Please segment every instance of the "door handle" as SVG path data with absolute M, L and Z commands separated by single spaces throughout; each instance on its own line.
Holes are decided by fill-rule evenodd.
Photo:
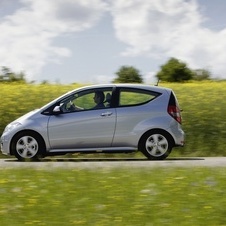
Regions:
M 114 113 L 110 112 L 105 112 L 100 114 L 102 115 L 100 116 L 105 117 L 110 116 Z

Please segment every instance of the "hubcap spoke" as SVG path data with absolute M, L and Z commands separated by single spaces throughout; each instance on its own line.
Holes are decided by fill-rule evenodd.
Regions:
M 160 146 L 167 145 L 167 141 L 163 138 L 163 139 L 158 142 L 158 143 Z
M 24 149 L 24 145 L 22 144 L 17 144 L 16 149 L 19 150 L 23 150 Z
M 20 155 L 25 158 L 29 157 L 28 156 L 28 151 L 29 150 L 26 149 L 22 150 L 22 152 L 20 152 Z
M 154 142 L 149 140 L 146 142 L 146 147 L 148 147 L 152 148 L 154 146 Z
M 161 146 L 158 146 L 158 149 L 161 154 L 164 154 L 167 150 L 167 149 Z
M 158 134 L 154 134 L 152 137 L 154 141 L 154 143 L 157 143 L 159 141 L 159 137 Z
M 157 153 L 158 149 L 157 147 L 152 147 L 152 150 L 151 148 L 150 152 L 154 157 Z

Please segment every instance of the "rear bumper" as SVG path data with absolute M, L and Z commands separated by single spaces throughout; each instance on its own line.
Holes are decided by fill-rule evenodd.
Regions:
M 174 139 L 175 143 L 175 146 L 184 146 L 185 144 L 185 134 L 183 130 L 181 129 L 179 129 L 179 131 L 178 129 Z

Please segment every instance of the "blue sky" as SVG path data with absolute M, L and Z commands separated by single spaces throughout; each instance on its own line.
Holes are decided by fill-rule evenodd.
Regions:
M 208 69 L 214 78 L 226 78 L 226 0 L 220 0 L 47 0 L 0 0 L 0 28 L 1 32 L 0 39 L 0 66 L 7 66 L 16 72 L 25 71 L 27 80 L 40 82 L 46 80 L 53 83 L 57 82 L 62 84 L 75 83 L 109 83 L 116 77 L 115 73 L 122 65 L 135 66 L 143 76 L 145 83 L 156 83 L 155 75 L 160 68 L 171 56 L 186 62 L 191 69 Z

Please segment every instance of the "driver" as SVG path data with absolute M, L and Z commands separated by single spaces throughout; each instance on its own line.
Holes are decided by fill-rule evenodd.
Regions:
M 104 102 L 105 96 L 103 92 L 104 91 L 96 91 L 94 97 L 93 96 L 94 101 L 96 104 L 94 108 L 92 109 L 105 108 L 105 106 L 103 102 Z

